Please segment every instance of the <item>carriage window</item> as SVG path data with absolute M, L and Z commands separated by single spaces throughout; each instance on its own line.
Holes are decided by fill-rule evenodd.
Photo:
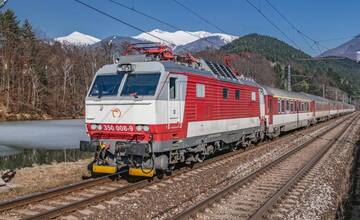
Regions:
M 286 110 L 289 111 L 290 107 L 289 102 L 290 101 L 286 100 Z
M 128 75 L 121 94 L 122 96 L 133 95 L 152 96 L 154 95 L 159 81 L 160 75 L 160 73 L 151 73 L 149 74 L 130 74 Z
M 228 98 L 228 89 L 227 88 L 223 88 L 223 98 L 226 99 Z
M 170 77 L 169 82 L 169 91 L 170 99 L 175 99 L 176 97 L 176 82 L 177 78 Z
M 196 84 L 196 97 L 205 97 L 205 85 L 201 84 Z
M 240 90 L 235 90 L 235 99 L 239 100 L 240 98 Z
M 118 93 L 119 87 L 121 83 L 122 77 L 123 79 L 124 74 L 118 74 L 116 75 L 98 75 L 95 80 L 93 84 L 93 86 L 90 92 L 89 96 L 99 96 L 97 97 L 106 96 L 116 96 Z
M 282 106 L 281 111 L 284 112 L 285 112 L 285 103 L 286 105 L 285 100 L 282 100 L 281 103 L 281 108 Z
M 278 100 L 278 111 L 280 114 L 281 110 L 281 100 Z

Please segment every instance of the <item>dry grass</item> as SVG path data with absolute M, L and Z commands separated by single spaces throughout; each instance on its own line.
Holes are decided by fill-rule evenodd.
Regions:
M 87 165 L 90 161 L 90 158 L 85 160 L 80 160 L 76 162 L 67 162 L 55 163 L 47 165 L 41 165 L 33 167 L 18 169 L 15 177 L 8 183 L 13 187 L 7 192 L 0 192 L 0 200 L 2 201 L 12 199 L 21 196 L 37 192 L 41 192 L 51 188 L 62 186 L 72 183 L 78 182 L 82 180 L 82 176 L 88 174 Z

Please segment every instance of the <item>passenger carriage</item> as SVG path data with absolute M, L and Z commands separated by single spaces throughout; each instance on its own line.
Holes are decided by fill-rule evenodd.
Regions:
M 314 100 L 305 95 L 300 93 L 290 92 L 279 89 L 263 86 L 267 93 L 265 97 L 267 101 L 266 107 L 269 118 L 268 123 L 268 133 L 272 136 L 278 136 L 282 132 L 292 130 L 301 127 L 308 126 L 314 122 Z

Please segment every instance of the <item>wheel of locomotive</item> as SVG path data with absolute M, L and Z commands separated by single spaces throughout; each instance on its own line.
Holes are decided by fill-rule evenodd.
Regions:
M 160 170 L 156 170 L 156 177 L 159 179 L 163 179 L 164 178 L 166 173 L 164 172 L 166 171 Z
M 201 153 L 197 153 L 195 156 L 196 163 L 197 162 L 202 163 L 206 158 L 206 156 L 205 155 Z
M 165 170 L 165 173 L 167 176 L 171 176 L 174 169 L 175 169 L 175 165 L 170 165 L 169 164 L 168 169 Z

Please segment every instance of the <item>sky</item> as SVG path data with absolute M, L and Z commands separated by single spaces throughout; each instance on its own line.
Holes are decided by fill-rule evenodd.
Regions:
M 91 35 L 101 39 L 112 35 L 129 36 L 137 35 L 141 31 L 135 30 L 105 16 L 97 13 L 72 0 L 9 0 L 1 10 L 12 9 L 20 21 L 28 19 L 38 33 L 49 38 L 53 38 L 66 35 L 76 31 Z M 300 30 L 315 41 L 319 41 L 325 47 L 320 47 L 320 51 L 335 47 L 348 40 L 353 36 L 360 34 L 360 0 L 354 0 L 341 1 L 337 0 L 269 0 L 286 18 Z M 203 0 L 177 0 L 192 9 L 202 16 L 228 33 L 240 36 L 251 33 L 256 33 L 268 35 L 275 37 L 293 45 L 292 41 L 296 42 L 300 49 L 311 55 L 318 55 L 319 51 L 312 41 L 308 43 L 267 4 L 266 0 L 249 0 L 257 7 L 292 40 L 287 39 L 280 31 L 276 29 L 256 10 L 245 0 L 223 0 L 219 1 Z M 177 26 L 186 31 L 196 31 L 221 32 L 193 15 L 188 11 L 181 7 L 172 0 L 114 0 Z M 177 31 L 164 25 L 148 19 L 115 4 L 108 0 L 80 0 L 144 30 L 149 31 L 156 28 L 168 31 Z M 335 38 L 343 39 L 331 40 Z

